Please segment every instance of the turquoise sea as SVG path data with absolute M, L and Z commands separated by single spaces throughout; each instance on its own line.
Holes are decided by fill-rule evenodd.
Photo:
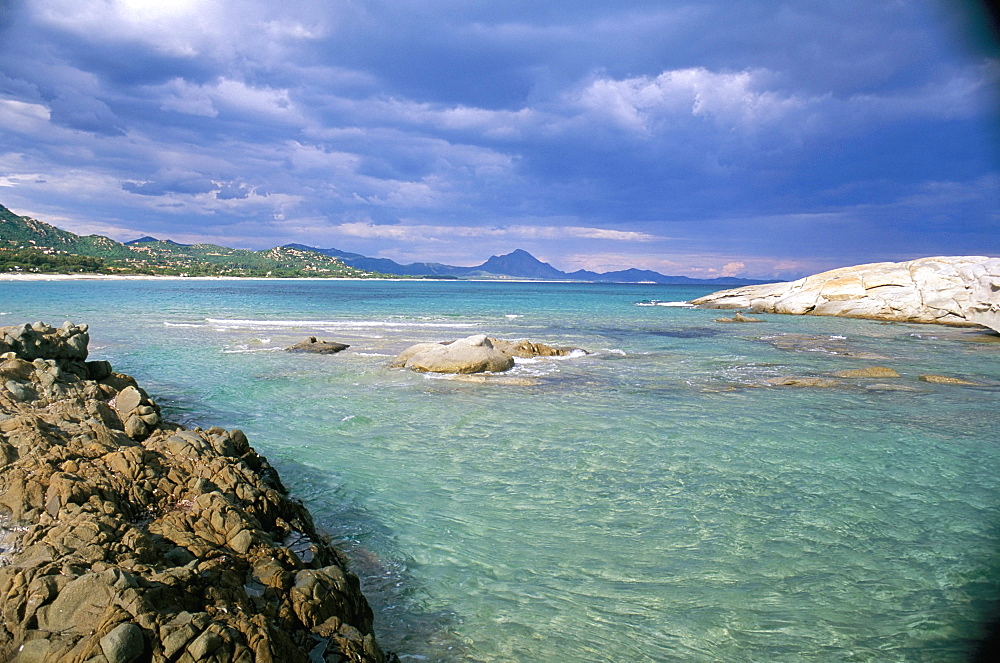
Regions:
M 376 612 L 379 638 L 405 661 L 630 661 L 963 661 L 1000 588 L 1000 337 L 953 328 L 812 317 L 764 316 L 760 324 L 717 324 L 724 313 L 675 306 L 710 289 L 678 286 L 483 282 L 257 280 L 56 280 L 0 283 L 0 324 L 86 322 L 91 328 L 91 356 L 135 376 L 174 420 L 190 425 L 242 428 L 350 557 Z M 413 343 L 460 338 L 474 333 L 584 348 L 587 355 L 519 363 L 508 380 L 464 381 L 388 368 L 393 355 Z M 763 381 L 778 376 L 818 376 L 873 365 L 892 367 L 899 378 L 850 379 L 830 388 L 768 387 Z M 311 335 L 352 346 L 336 356 L 293 355 L 281 349 Z M 929 373 L 963 377 L 986 386 L 930 385 L 917 377 Z

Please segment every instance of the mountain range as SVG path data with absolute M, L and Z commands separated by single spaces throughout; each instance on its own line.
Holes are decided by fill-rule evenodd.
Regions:
M 764 281 L 727 277 L 699 279 L 682 276 L 668 276 L 649 270 L 631 269 L 601 273 L 584 270 L 564 272 L 520 249 L 504 255 L 492 256 L 480 265 L 466 267 L 426 262 L 403 264 L 384 258 L 373 258 L 332 248 L 322 249 L 300 244 L 290 244 L 261 251 L 231 248 L 210 244 L 184 244 L 148 236 L 122 243 L 101 235 L 81 236 L 26 216 L 18 216 L 0 204 L 0 271 L 63 272 L 95 272 L 115 274 L 132 274 L 299 277 L 304 276 L 364 278 L 394 276 L 402 277 L 519 279 L 626 283 L 693 284 L 727 286 L 756 284 Z
M 728 277 L 700 279 L 683 276 L 669 276 L 650 270 L 630 269 L 600 273 L 586 270 L 564 272 L 536 258 L 530 253 L 521 249 L 499 256 L 492 256 L 482 264 L 469 267 L 455 266 L 438 263 L 422 262 L 403 264 L 384 258 L 373 258 L 332 248 L 324 249 L 298 244 L 289 244 L 284 247 L 312 251 L 339 258 L 347 265 L 358 269 L 402 276 L 428 276 L 442 278 L 506 278 L 575 281 L 629 283 L 650 283 L 680 285 L 718 285 L 722 286 L 760 284 L 768 281 Z

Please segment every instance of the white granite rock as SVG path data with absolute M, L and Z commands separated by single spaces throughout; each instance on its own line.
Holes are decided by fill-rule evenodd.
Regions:
M 973 256 L 969 257 L 929 257 L 901 263 L 874 263 L 836 269 L 790 282 L 741 287 L 714 293 L 691 301 L 696 306 L 721 309 L 745 309 L 757 313 L 774 313 L 828 315 L 886 320 L 959 325 L 983 325 L 1000 332 L 1000 258 Z

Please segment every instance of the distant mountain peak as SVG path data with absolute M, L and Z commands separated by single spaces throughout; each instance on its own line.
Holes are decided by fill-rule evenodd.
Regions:
M 471 269 L 491 273 L 526 278 L 559 279 L 565 278 L 565 273 L 555 268 L 549 264 L 541 261 L 528 252 L 522 249 L 516 249 L 510 253 L 499 256 L 493 256 L 481 265 Z

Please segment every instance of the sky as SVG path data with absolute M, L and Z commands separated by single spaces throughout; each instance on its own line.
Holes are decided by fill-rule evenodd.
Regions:
M 565 271 L 646 268 L 673 275 L 789 278 L 844 265 L 936 255 L 1000 255 L 1000 46 L 982 4 L 965 0 L 531 0 L 0 0 L 0 205 L 80 234 L 98 233 L 124 242 L 144 235 L 258 250 L 293 242 L 397 260 L 469 265 L 521 248 Z

